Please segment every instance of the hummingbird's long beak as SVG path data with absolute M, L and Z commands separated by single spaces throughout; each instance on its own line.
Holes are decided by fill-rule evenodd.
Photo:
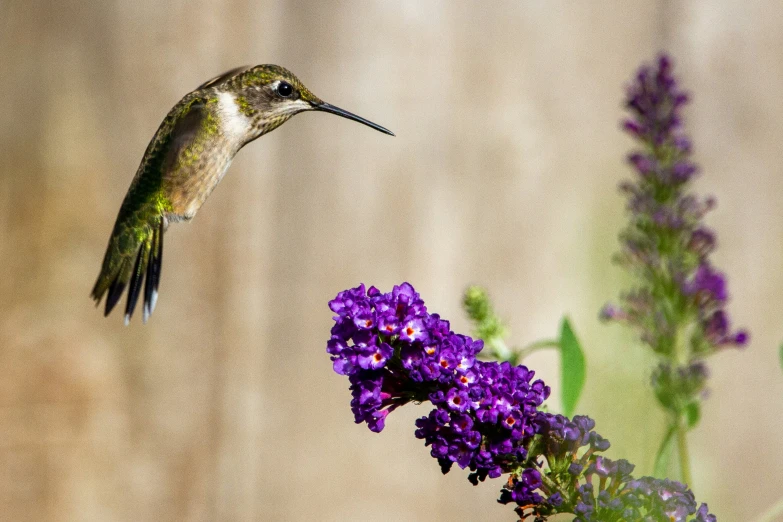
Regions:
M 395 136 L 392 132 L 385 128 L 361 117 L 347 111 L 325 102 L 313 103 L 313 110 L 322 111 L 334 114 L 363 124 L 388 135 Z

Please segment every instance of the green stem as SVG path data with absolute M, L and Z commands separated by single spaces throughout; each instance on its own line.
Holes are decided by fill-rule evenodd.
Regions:
M 541 470 L 540 474 L 541 476 L 542 483 L 546 487 L 553 491 L 559 492 L 563 500 L 567 500 L 571 498 L 569 492 L 564 489 L 557 483 Z
M 684 483 L 693 490 L 693 488 L 687 442 L 687 433 L 688 429 L 687 420 L 681 411 L 677 413 L 676 424 L 676 431 L 681 478 Z M 689 333 L 692 326 L 690 321 L 686 318 L 681 317 L 681 325 L 678 329 L 677 334 L 674 340 L 675 346 L 674 363 L 683 367 L 689 363 L 690 357 L 690 351 L 687 343 L 690 337 Z
M 511 361 L 515 363 L 523 360 L 534 352 L 546 349 L 558 348 L 560 345 L 558 341 L 554 340 L 544 340 L 535 342 L 520 349 L 512 348 L 507 345 L 502 337 L 498 336 L 493 336 L 486 339 L 486 345 L 489 347 L 492 357 L 500 361 Z
M 558 348 L 560 345 L 557 340 L 542 340 L 530 344 L 523 348 L 518 351 L 518 359 L 521 360 L 533 353 L 537 351 L 545 349 Z
M 677 423 L 677 438 L 679 459 L 681 475 L 682 480 L 689 488 L 693 489 L 688 450 L 687 443 L 687 426 L 682 416 L 679 416 Z
M 673 449 L 674 437 L 677 430 L 677 422 L 674 418 L 667 429 L 663 440 L 656 455 L 654 466 L 654 475 L 658 478 L 664 478 L 667 476 L 668 466 Z

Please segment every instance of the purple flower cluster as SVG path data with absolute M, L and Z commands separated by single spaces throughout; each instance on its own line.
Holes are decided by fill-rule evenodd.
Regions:
M 616 260 L 637 276 L 638 286 L 622 296 L 620 305 L 606 305 L 601 314 L 604 319 L 621 321 L 637 328 L 642 341 L 663 357 L 665 364 L 690 365 L 698 362 L 705 356 L 725 347 L 742 347 L 749 341 L 746 330 L 733 331 L 725 309 L 728 294 L 725 276 L 712 265 L 709 258 L 716 245 L 715 233 L 702 223 L 703 216 L 716 205 L 713 198 L 700 199 L 686 190 L 698 169 L 691 159 L 691 142 L 683 132 L 681 112 L 688 101 L 688 95 L 680 89 L 672 73 L 672 64 L 668 56 L 660 56 L 655 66 L 643 66 L 628 88 L 626 105 L 631 115 L 622 125 L 643 147 L 629 154 L 629 161 L 637 173 L 636 179 L 621 184 L 621 191 L 627 195 L 630 223 L 621 234 L 622 249 Z M 696 400 L 702 389 L 693 389 L 693 394 L 675 402 L 683 404 Z
M 575 513 L 577 522 L 650 521 L 671 521 L 716 522 L 716 516 L 709 514 L 707 504 L 697 507 L 693 494 L 686 486 L 678 482 L 647 477 L 636 479 L 631 475 L 635 466 L 623 459 L 615 461 L 596 454 L 609 448 L 609 442 L 594 431 L 595 423 L 589 417 L 577 416 L 570 420 L 560 415 L 542 413 L 536 417 L 537 435 L 530 449 L 538 448 L 547 461 L 549 470 L 545 475 L 532 467 L 511 478 L 501 492 L 500 503 L 517 503 L 516 513 L 524 520 L 527 516 L 545 520 L 548 515 L 565 512 Z M 548 493 L 548 498 L 542 498 L 536 490 Z
M 678 482 L 650 477 L 635 479 L 629 474 L 635 466 L 624 460 L 614 461 L 599 456 L 587 471 L 586 478 L 587 482 L 578 488 L 578 500 L 574 512 L 577 516 L 574 522 L 651 521 L 673 521 L 716 522 L 717 518 L 709 513 L 708 506 L 703 503 L 698 508 L 692 492 L 684 485 Z M 599 486 L 597 492 L 592 481 L 592 475 L 596 475 Z
M 693 342 L 697 352 L 707 352 L 723 346 L 744 346 L 749 338 L 746 331 L 731 332 L 728 315 L 723 309 L 728 298 L 725 277 L 710 264 L 709 256 L 716 246 L 715 233 L 701 223 L 704 214 L 716 206 L 713 198 L 700 199 L 685 192 L 687 184 L 699 170 L 691 160 L 691 141 L 683 134 L 681 112 L 689 97 L 679 87 L 672 73 L 672 65 L 668 56 L 660 56 L 656 67 L 642 66 L 628 89 L 626 104 L 632 115 L 622 126 L 645 147 L 630 154 L 629 161 L 638 174 L 636 181 L 623 183 L 620 188 L 628 197 L 631 222 L 621 237 L 624 246 L 618 260 L 638 274 L 648 283 L 624 296 L 624 307 L 607 306 L 603 311 L 604 318 L 625 320 L 639 327 L 644 341 L 665 355 L 673 349 L 670 342 L 682 318 L 695 319 L 700 327 L 700 334 Z M 660 298 L 663 291 L 675 305 L 673 314 L 666 299 Z
M 513 366 L 507 362 L 500 363 L 477 361 L 470 374 L 457 375 L 446 394 L 440 390 L 430 394 L 430 401 L 437 407 L 427 416 L 417 420 L 416 438 L 425 439 L 425 444 L 431 446 L 431 455 L 438 459 L 445 473 L 455 461 L 462 469 L 469 467 L 473 472 L 469 478 L 474 484 L 487 478 L 497 478 L 526 459 L 527 451 L 523 444 L 534 432 L 533 420 L 538 407 L 548 397 L 550 389 L 539 379 L 531 383 L 534 373 L 523 366 Z
M 381 432 L 388 414 L 405 403 L 430 401 L 434 407 L 427 416 L 417 419 L 416 437 L 424 440 L 446 474 L 454 465 L 470 469 L 469 479 L 473 484 L 508 473 L 510 477 L 501 491 L 499 502 L 516 504 L 520 519 L 546 520 L 547 516 L 558 513 L 574 513 L 579 521 L 660 520 L 664 514 L 667 520 L 709 522 L 715 521 L 704 504 L 697 512 L 692 493 L 682 484 L 646 478 L 635 480 L 630 476 L 633 466 L 623 460 L 614 462 L 596 454 L 609 448 L 609 442 L 593 430 L 595 423 L 588 417 L 576 416 L 572 419 L 538 410 L 551 391 L 541 380 L 533 380 L 534 372 L 523 366 L 476 360 L 484 343 L 450 331 L 449 323 L 429 311 L 411 285 L 405 282 L 387 293 L 362 285 L 339 293 L 328 305 L 336 315 L 327 348 L 336 373 L 349 376 L 352 395 L 351 406 L 356 423 L 366 423 L 373 432 Z
M 337 373 L 349 376 L 353 398 L 351 405 L 357 423 L 366 422 L 371 430 L 378 432 L 383 429 L 386 416 L 397 407 L 411 401 L 430 401 L 435 407 L 428 416 L 418 419 L 416 437 L 424 439 L 445 472 L 455 463 L 474 472 L 473 480 L 497 477 L 526 458 L 523 442 L 534 434 L 533 419 L 538 408 L 549 395 L 550 389 L 540 380 L 533 381 L 534 372 L 524 367 L 503 363 L 478 361 L 476 357 L 484 343 L 450 331 L 449 323 L 435 314 L 429 314 L 423 302 L 410 284 L 404 283 L 385 294 L 373 287 L 366 290 L 364 285 L 340 293 L 330 304 L 335 322 L 327 349 Z

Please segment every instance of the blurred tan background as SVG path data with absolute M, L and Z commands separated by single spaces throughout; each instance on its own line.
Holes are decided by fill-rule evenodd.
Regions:
M 325 349 L 332 316 L 325 303 L 338 291 L 363 281 L 385 289 L 406 279 L 461 332 L 469 328 L 458 303 L 467 283 L 486 284 L 520 344 L 554 335 L 562 312 L 569 312 L 588 352 L 588 381 L 580 410 L 597 419 L 599 431 L 614 443 L 609 456 L 630 458 L 641 475 L 649 472 L 665 424 L 647 388 L 651 360 L 620 327 L 600 325 L 596 314 L 628 281 L 609 261 L 625 218 L 617 183 L 631 173 L 622 160 L 632 142 L 618 130 L 624 86 L 639 64 L 666 48 L 674 55 L 677 74 L 695 97 L 685 116 L 703 172 L 696 189 L 717 195 L 720 206 L 707 220 L 720 234 L 715 262 L 729 274 L 732 318 L 753 332 L 749 350 L 717 355 L 702 423 L 691 436 L 696 496 L 724 521 L 751 521 L 783 495 L 779 470 L 783 460 L 783 377 L 775 352 L 783 337 L 783 236 L 781 156 L 783 126 L 783 4 L 775 1 L 668 2 L 246 1 L 0 0 L 0 514 L 1 521 L 353 521 L 512 520 L 511 509 L 495 504 L 499 482 L 473 487 L 458 470 L 445 477 L 414 432 L 413 420 L 428 410 L 412 406 L 394 412 L 380 436 L 352 423 L 346 379 L 333 374 Z M 88 299 L 117 210 L 148 142 L 163 116 L 184 93 L 224 70 L 245 63 L 277 63 L 291 68 L 319 97 L 393 129 L 396 139 L 326 114 L 305 114 L 244 149 L 194 222 L 169 228 L 158 309 L 146 327 L 137 318 L 125 329 L 119 312 L 105 320 Z M 527 360 L 558 391 L 557 359 L 545 353 Z

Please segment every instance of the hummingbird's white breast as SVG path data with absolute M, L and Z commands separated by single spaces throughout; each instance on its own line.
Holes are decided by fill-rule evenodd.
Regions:
M 240 111 L 235 95 L 230 92 L 224 92 L 218 93 L 218 106 L 217 110 L 219 115 L 221 130 L 226 138 L 240 146 L 249 134 L 252 127 L 252 120 Z

